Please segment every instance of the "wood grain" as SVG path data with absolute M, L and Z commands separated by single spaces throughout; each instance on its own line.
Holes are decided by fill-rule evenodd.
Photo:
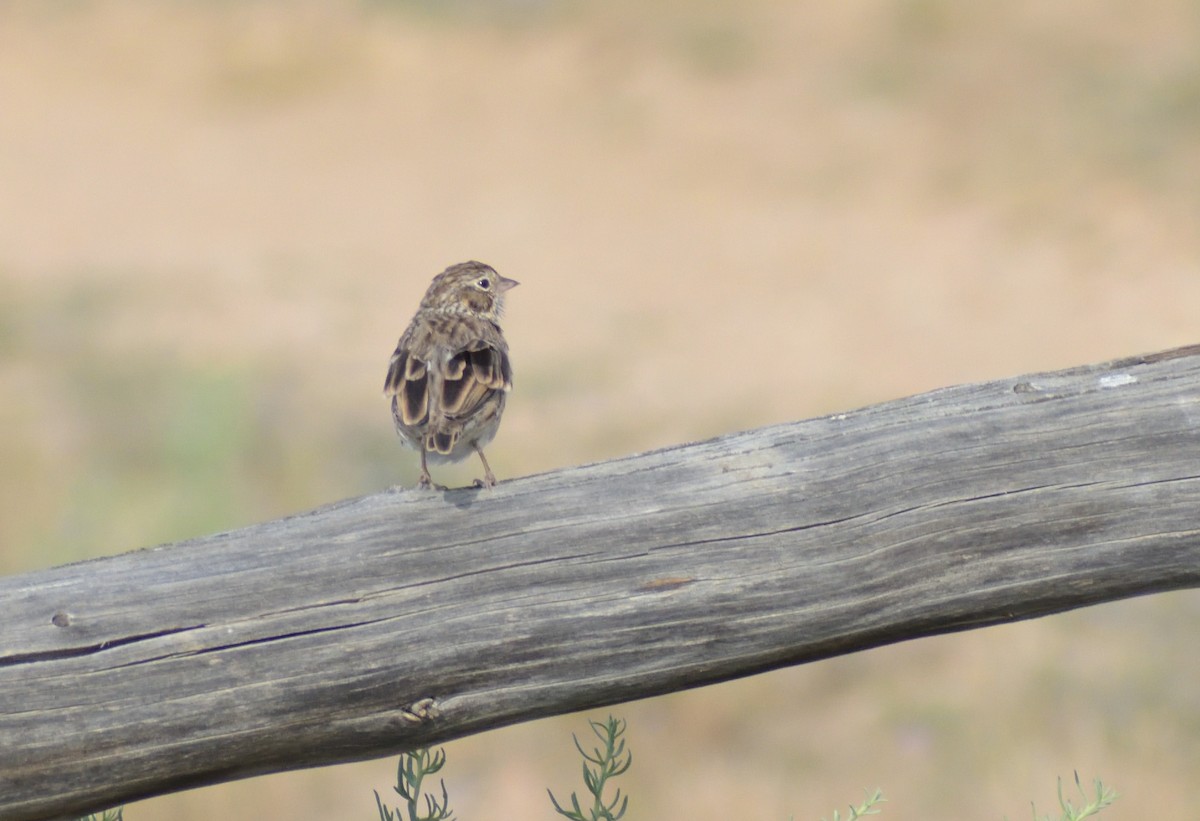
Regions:
M 40 819 L 80 813 L 163 792 L 268 772 L 371 758 L 520 721 L 674 691 L 922 636 L 1022 619 L 1146 593 L 1200 585 L 1200 346 L 1066 371 L 956 387 L 850 412 L 510 481 L 490 490 L 384 492 L 236 531 L 0 580 L 0 819 Z

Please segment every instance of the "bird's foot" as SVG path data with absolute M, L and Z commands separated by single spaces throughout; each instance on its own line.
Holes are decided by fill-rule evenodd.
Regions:
M 418 489 L 440 491 L 446 491 L 448 487 L 433 482 L 431 477 L 428 472 L 423 472 L 420 477 L 418 483 Z

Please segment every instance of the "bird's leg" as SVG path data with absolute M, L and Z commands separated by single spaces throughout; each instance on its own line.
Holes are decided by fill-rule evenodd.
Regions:
M 478 455 L 483 465 L 486 474 L 482 480 L 476 478 L 474 485 L 481 488 L 489 488 L 494 487 L 496 483 L 496 479 L 485 457 L 482 449 L 477 443 L 473 442 L 472 447 Z
M 422 440 L 421 449 L 421 472 L 418 484 L 418 488 L 423 489 L 432 489 L 436 488 L 432 481 L 427 465 L 427 458 L 426 447 Z
M 433 483 L 433 478 L 430 474 L 430 469 L 425 460 L 425 443 L 421 441 L 421 477 L 416 485 L 422 489 L 435 490 L 446 490 L 445 485 L 438 485 Z

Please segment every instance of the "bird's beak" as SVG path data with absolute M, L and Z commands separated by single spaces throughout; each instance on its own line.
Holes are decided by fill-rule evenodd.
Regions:
M 497 278 L 496 286 L 498 293 L 503 293 L 520 284 L 518 281 L 501 276 Z

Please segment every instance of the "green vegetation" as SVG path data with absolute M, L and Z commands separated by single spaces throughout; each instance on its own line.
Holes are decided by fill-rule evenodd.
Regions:
M 78 819 L 78 821 L 123 821 L 123 806 L 118 808 L 106 810 L 101 813 L 89 815 Z
M 627 750 L 623 736 L 627 728 L 626 722 L 611 715 L 603 722 L 589 720 L 590 727 L 600 743 L 588 752 L 573 733 L 573 742 L 582 759 L 582 775 L 586 792 L 591 798 L 591 806 L 585 808 L 574 791 L 570 797 L 570 808 L 563 808 L 551 790 L 547 791 L 554 809 L 559 815 L 574 821 L 619 821 L 627 811 L 629 798 L 616 789 L 608 800 L 604 795 L 609 781 L 627 772 L 632 765 L 632 754 Z M 440 772 L 446 764 L 444 749 L 420 748 L 400 755 L 394 789 L 403 805 L 391 808 L 385 805 L 378 792 L 374 793 L 380 821 L 453 821 L 454 815 L 449 806 L 448 790 L 443 779 L 438 782 L 440 798 L 426 790 L 425 779 Z M 1115 801 L 1119 794 L 1096 778 L 1093 783 L 1094 795 L 1089 798 L 1076 771 L 1073 778 L 1082 803 L 1078 808 L 1063 793 L 1062 779 L 1058 778 L 1058 799 L 1061 813 L 1056 819 L 1049 815 L 1038 816 L 1034 808 L 1034 821 L 1079 821 L 1096 815 Z M 882 812 L 878 805 L 885 802 L 882 791 L 866 792 L 863 802 L 849 806 L 849 814 L 844 816 L 837 810 L 821 821 L 852 821 Z M 119 808 L 83 818 L 77 821 L 123 821 L 123 808 Z
M 1060 806 L 1061 814 L 1058 819 L 1053 819 L 1048 815 L 1039 817 L 1034 809 L 1034 821 L 1077 821 L 1097 814 L 1103 809 L 1111 805 L 1119 795 L 1114 790 L 1103 785 L 1100 779 L 1095 779 L 1093 783 L 1094 791 L 1094 797 L 1090 799 L 1082 786 L 1078 772 L 1074 772 L 1074 779 L 1080 798 L 1084 803 L 1078 808 L 1074 807 L 1070 800 L 1064 797 L 1062 778 L 1058 778 L 1058 799 Z
M 594 747 L 591 753 L 585 751 L 576 736 L 572 735 L 575 746 L 583 759 L 582 774 L 586 790 L 592 797 L 592 805 L 586 817 L 576 794 L 570 794 L 571 810 L 564 809 L 548 789 L 550 799 L 557 813 L 574 821 L 615 821 L 623 817 L 628 805 L 628 796 L 622 797 L 619 788 L 607 802 L 603 796 L 608 780 L 626 773 L 632 763 L 632 755 L 625 750 L 625 741 L 621 738 L 627 726 L 624 721 L 609 716 L 605 722 L 589 721 L 593 733 L 601 740 L 603 748 Z
M 850 806 L 849 811 L 850 815 L 846 816 L 846 821 L 853 821 L 867 815 L 875 815 L 881 812 L 877 805 L 885 801 L 881 790 L 877 789 L 872 793 L 867 795 L 863 802 L 856 806 Z M 829 821 L 842 821 L 842 816 L 836 809 Z M 825 818 L 821 821 L 827 821 Z
M 424 779 L 439 772 L 444 766 L 446 759 L 442 748 L 432 752 L 427 748 L 420 748 L 401 755 L 397 768 L 397 782 L 393 789 L 404 801 L 403 809 L 398 807 L 393 811 L 385 806 L 377 791 L 374 793 L 380 821 L 450 821 L 454 817 L 448 806 L 448 796 L 444 780 L 439 779 L 441 797 L 440 801 L 433 795 L 424 792 Z M 423 797 L 424 812 L 420 811 Z

